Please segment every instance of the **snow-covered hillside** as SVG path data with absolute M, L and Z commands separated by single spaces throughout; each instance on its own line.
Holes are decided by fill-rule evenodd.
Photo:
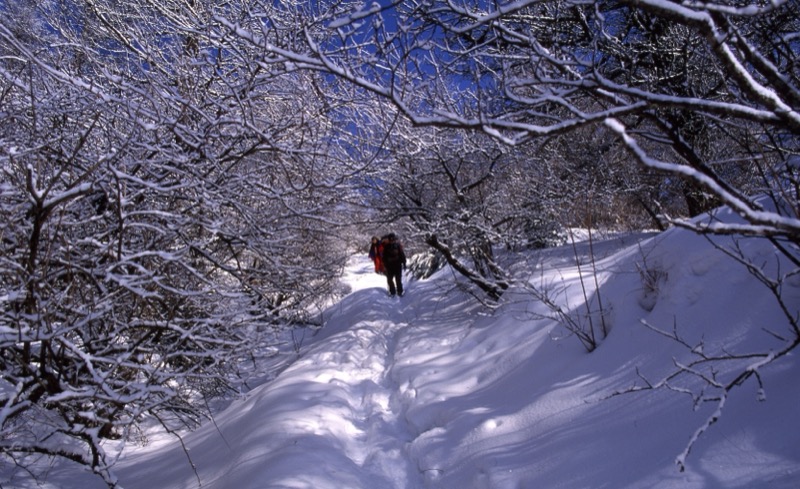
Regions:
M 662 380 L 697 356 L 665 334 L 675 333 L 693 347 L 701 345 L 706 355 L 755 353 L 778 349 L 790 329 L 773 296 L 743 266 L 712 247 L 706 239 L 677 229 L 656 235 L 599 238 L 593 245 L 600 288 L 598 299 L 593 278 L 584 283 L 596 309 L 601 304 L 609 334 L 591 354 L 553 318 L 552 312 L 520 287 L 508 292 L 497 310 L 484 309 L 452 286 L 452 273 L 445 269 L 426 281 L 410 281 L 405 298 L 387 298 L 384 283 L 365 256 L 355 257 L 345 277 L 353 292 L 325 313 L 326 325 L 315 337 L 305 339 L 299 358 L 287 355 L 288 368 L 231 405 L 199 430 L 183 436 L 194 470 L 178 440 L 155 438 L 148 446 L 127 448 L 118 464 L 119 479 L 125 489 L 386 488 L 531 489 L 628 488 L 688 489 L 755 488 L 795 489 L 800 486 L 800 424 L 797 420 L 799 361 L 795 352 L 759 370 L 763 393 L 754 376 L 732 391 L 718 419 L 694 444 L 682 473 L 676 465 L 695 433 L 720 407 L 715 401 L 696 404 L 686 390 L 699 394 L 703 383 L 684 375 L 671 382 L 673 388 L 611 396 L 614 392 Z M 585 323 L 584 302 L 572 245 L 534 254 L 514 267 L 518 277 L 527 277 Z M 740 246 L 754 262 L 772 274 L 780 273 L 779 258 L 763 240 L 741 240 Z M 76 469 L 58 467 L 51 475 L 51 487 L 104 487 L 99 481 L 75 473 Z M 800 276 L 788 279 L 781 290 L 794 315 L 800 311 Z M 725 382 L 742 369 L 742 362 L 715 362 L 716 378 Z M 576 247 L 581 254 L 589 249 L 585 242 Z M 583 260 L 581 270 L 587 274 L 589 260 Z

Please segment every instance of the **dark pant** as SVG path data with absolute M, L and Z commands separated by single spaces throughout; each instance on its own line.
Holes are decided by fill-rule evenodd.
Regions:
M 387 280 L 390 295 L 395 295 L 396 293 L 403 296 L 402 271 L 402 264 L 392 265 L 385 264 Z

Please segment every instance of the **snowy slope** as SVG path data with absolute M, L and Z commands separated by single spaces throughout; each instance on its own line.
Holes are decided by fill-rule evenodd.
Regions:
M 194 466 L 176 441 L 156 439 L 146 447 L 133 447 L 122 454 L 118 474 L 125 489 L 231 488 L 386 489 L 447 488 L 471 489 L 648 488 L 671 489 L 800 488 L 799 364 L 796 353 L 761 371 L 766 400 L 759 401 L 758 385 L 751 380 L 734 390 L 719 419 L 695 444 L 681 473 L 675 463 L 696 430 L 715 412 L 714 403 L 693 404 L 691 396 L 665 390 L 610 396 L 614 392 L 663 378 L 692 356 L 684 347 L 644 326 L 641 321 L 671 333 L 674 328 L 691 346 L 703 341 L 705 351 L 740 353 L 779 346 L 775 335 L 789 328 L 769 293 L 738 264 L 713 248 L 705 239 L 677 229 L 657 235 L 616 237 L 594 243 L 600 296 L 610 334 L 591 354 L 522 288 L 508 292 L 503 306 L 493 312 L 482 308 L 451 287 L 451 273 L 445 270 L 426 281 L 410 282 L 406 298 L 387 298 L 383 278 L 373 274 L 367 257 L 356 257 L 345 278 L 354 291 L 326 313 L 326 328 L 304 344 L 300 357 L 278 376 L 232 404 L 212 422 L 183 437 Z M 514 269 L 540 287 L 549 287 L 562 304 L 580 314 L 584 299 L 571 246 L 535 254 Z M 742 247 L 766 268 L 778 269 L 778 258 L 762 241 L 746 240 Z M 72 470 L 54 470 L 51 487 L 103 487 L 96 481 L 89 482 Z M 800 278 L 794 277 L 783 290 L 796 314 L 800 307 Z M 647 291 L 638 269 L 653 270 L 658 281 Z M 676 386 L 699 390 L 698 381 L 678 380 Z M 722 366 L 718 374 L 722 379 L 734 365 Z M 594 282 L 586 284 L 597 305 Z

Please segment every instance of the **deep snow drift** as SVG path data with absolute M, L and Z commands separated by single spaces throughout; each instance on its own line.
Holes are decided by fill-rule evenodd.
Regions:
M 694 357 L 686 347 L 644 326 L 641 320 L 668 333 L 675 331 L 692 346 L 702 343 L 705 353 L 767 351 L 782 344 L 776 336 L 789 336 L 789 326 L 768 290 L 738 264 L 696 235 L 677 229 L 656 235 L 606 237 L 593 243 L 598 273 L 599 301 L 593 278 L 583 282 L 592 301 L 595 329 L 600 325 L 599 303 L 609 334 L 591 354 L 553 316 L 553 312 L 520 288 L 508 292 L 498 310 L 484 309 L 452 286 L 452 273 L 446 269 L 426 281 L 410 281 L 405 298 L 387 298 L 383 278 L 372 273 L 368 258 L 356 256 L 344 278 L 353 291 L 325 313 L 326 325 L 315 337 L 304 340 L 299 357 L 288 353 L 282 358 L 288 365 L 276 378 L 250 391 L 201 428 L 182 437 L 196 471 L 178 441 L 159 436 L 143 447 L 128 447 L 120 459 L 117 473 L 124 489 L 180 488 L 239 489 L 255 488 L 362 489 L 471 488 L 515 489 L 644 488 L 675 489 L 800 488 L 799 366 L 796 352 L 761 370 L 764 401 L 754 378 L 732 391 L 719 420 L 695 442 L 682 473 L 675 464 L 696 431 L 717 409 L 716 403 L 693 404 L 692 396 L 668 389 L 613 396 L 613 392 L 658 381 Z M 572 245 L 533 254 L 513 267 L 518 278 L 527 277 L 586 325 L 588 318 Z M 75 467 L 57 466 L 45 487 L 105 487 Z M 779 271 L 777 255 L 761 240 L 741 240 L 740 245 L 756 263 L 774 273 Z M 795 315 L 800 309 L 800 276 L 789 279 L 782 290 Z M 674 386 L 700 392 L 701 382 L 678 377 Z M 736 364 L 718 364 L 717 378 L 727 380 Z M 583 258 L 580 270 L 587 276 L 589 261 Z M 650 271 L 651 284 L 642 280 L 642 270 Z M 587 253 L 586 242 L 577 245 L 578 253 Z M 16 487 L 41 487 L 16 481 Z

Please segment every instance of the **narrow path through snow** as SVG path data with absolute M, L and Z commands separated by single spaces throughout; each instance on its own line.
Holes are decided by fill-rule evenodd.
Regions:
M 250 392 L 244 400 L 234 402 L 212 422 L 184 437 L 197 474 L 187 462 L 187 456 L 179 446 L 156 453 L 145 450 L 128 458 L 121 475 L 126 489 L 143 489 L 153 487 L 176 489 L 196 488 L 200 479 L 203 489 L 311 488 L 316 489 L 408 489 L 424 487 L 423 475 L 409 454 L 414 435 L 406 420 L 408 385 L 400 386 L 395 379 L 396 354 L 407 329 L 417 327 L 415 304 L 421 297 L 413 298 L 414 284 L 408 284 L 409 294 L 402 298 L 389 298 L 386 293 L 385 278 L 370 271 L 368 262 L 361 261 L 348 269 L 347 280 L 353 292 L 326 315 L 326 325 L 314 338 L 307 338 L 298 358 L 275 378 Z M 158 480 L 137 478 L 136 474 L 144 465 L 160 476 Z
M 353 414 L 352 422 L 361 432 L 351 440 L 343 440 L 348 456 L 366 472 L 374 474 L 379 479 L 384 479 L 387 485 L 382 487 L 400 489 L 419 486 L 415 484 L 409 485 L 409 478 L 413 478 L 417 471 L 408 462 L 407 445 L 413 439 L 404 421 L 402 404 L 395 401 L 397 386 L 393 383 L 390 373 L 394 360 L 394 352 L 397 336 L 407 324 L 388 321 L 362 323 L 346 334 L 354 338 L 347 352 L 345 361 L 338 363 L 342 370 L 335 372 L 326 372 L 323 376 L 331 375 L 331 382 L 338 383 L 349 392 Z
M 124 489 L 231 489 L 342 489 L 417 489 L 435 486 L 442 470 L 418 451 L 417 442 L 422 438 L 430 442 L 446 420 L 438 406 L 443 396 L 469 386 L 454 386 L 441 376 L 454 366 L 450 354 L 469 329 L 468 313 L 462 303 L 446 305 L 432 282 L 408 282 L 406 297 L 387 297 L 385 278 L 373 272 L 367 259 L 353 261 L 344 278 L 352 292 L 324 314 L 325 326 L 314 337 L 306 337 L 299 354 L 273 379 L 256 388 L 217 415 L 214 421 L 183 437 L 183 443 L 172 441 L 128 451 L 118 471 Z M 144 467 L 149 477 L 141 476 Z
M 335 432 L 339 423 L 349 423 L 353 429 L 341 433 L 338 443 L 341 450 L 361 471 L 361 485 L 350 487 L 397 489 L 415 489 L 425 487 L 431 472 L 419 466 L 412 447 L 413 442 L 426 429 L 411 424 L 408 410 L 414 407 L 418 395 L 414 385 L 418 364 L 448 350 L 463 337 L 464 328 L 458 326 L 455 332 L 442 331 L 443 315 L 436 311 L 437 305 L 429 300 L 422 283 L 407 283 L 407 295 L 401 298 L 387 297 L 384 278 L 371 273 L 368 267 L 350 267 L 346 280 L 353 286 L 354 292 L 341 303 L 343 309 L 333 312 L 326 325 L 299 361 L 291 367 L 307 373 L 316 367 L 320 371 L 314 380 L 336 386 L 348 409 L 343 417 L 327 416 L 321 421 L 328 426 L 321 431 Z M 320 402 L 319 409 L 329 409 L 331 392 L 328 398 Z M 347 311 L 357 311 L 358 316 L 353 316 Z
M 309 369 L 318 364 L 320 371 L 316 381 L 329 383 L 341 388 L 350 409 L 349 417 L 341 421 L 332 416 L 325 421 L 333 426 L 343 421 L 351 423 L 355 430 L 350 437 L 339 440 L 346 456 L 360 467 L 365 477 L 370 477 L 384 489 L 400 489 L 423 487 L 420 472 L 409 456 L 409 446 L 414 437 L 405 418 L 406 404 L 402 403 L 403 395 L 392 375 L 398 343 L 408 325 L 414 310 L 407 306 L 413 297 L 393 298 L 386 296 L 383 276 L 373 276 L 367 267 L 350 268 L 349 281 L 355 289 L 351 301 L 371 301 L 368 318 L 358 318 L 342 315 L 334 316 L 316 341 L 316 347 L 312 346 L 298 363 L 298 368 Z

